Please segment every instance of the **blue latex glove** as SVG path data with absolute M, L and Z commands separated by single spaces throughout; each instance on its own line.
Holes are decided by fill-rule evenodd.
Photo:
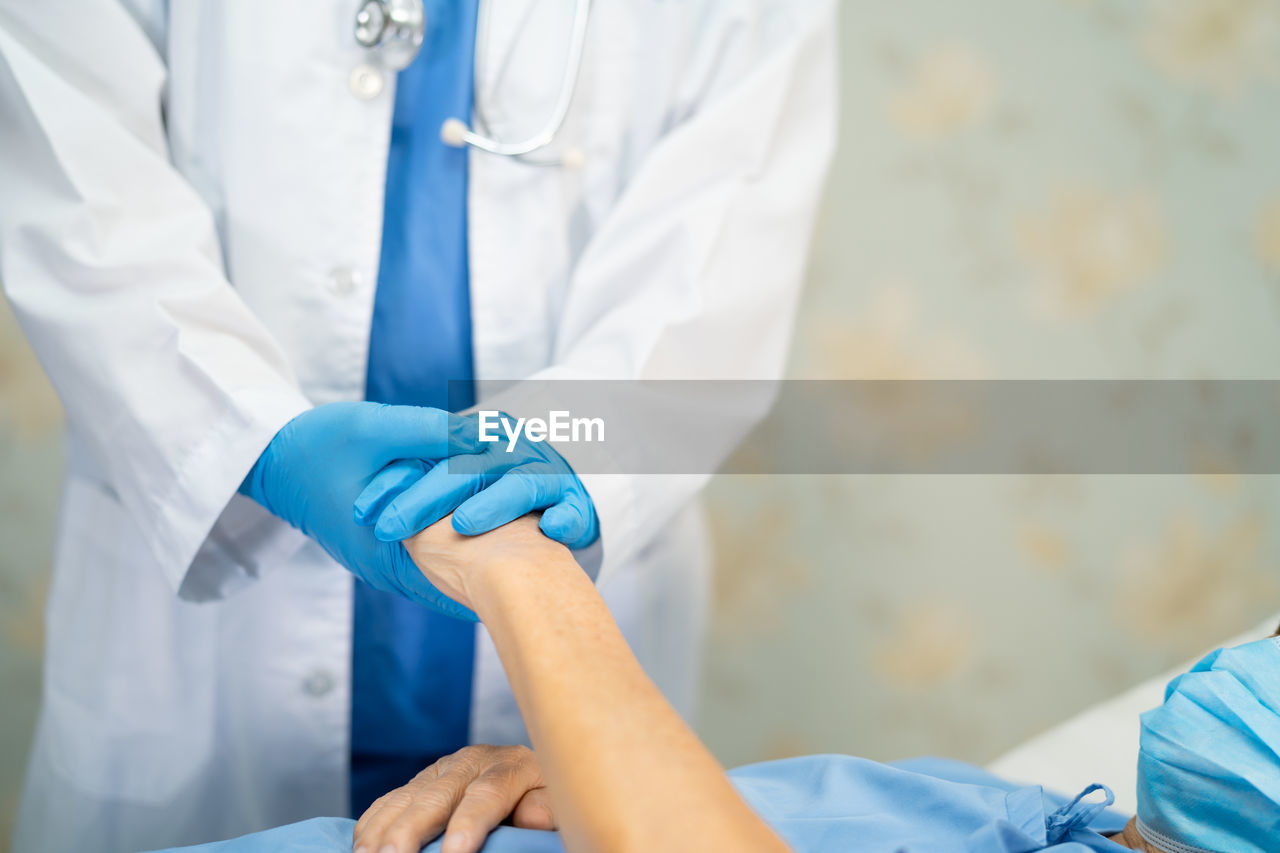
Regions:
M 592 499 L 568 463 L 546 442 L 530 442 L 522 436 L 509 453 L 506 441 L 481 444 L 481 453 L 465 460 L 465 472 L 451 471 L 448 459 L 432 467 L 410 460 L 397 461 L 375 476 L 355 501 L 355 520 L 364 525 L 372 525 L 375 537 L 384 542 L 396 542 L 413 535 L 453 512 L 452 526 L 463 535 L 479 535 L 535 511 L 544 509 L 539 528 L 550 538 L 575 549 L 590 546 L 599 536 L 599 523 Z M 472 434 L 478 437 L 478 424 L 470 418 Z
M 399 541 L 378 540 L 368 528 L 353 522 L 351 503 L 380 471 L 396 460 L 411 458 L 433 462 L 457 453 L 474 453 L 480 448 L 474 423 L 439 409 L 361 402 L 342 402 L 323 405 L 298 415 L 277 433 L 240 486 L 240 491 L 315 540 L 337 561 L 376 589 L 396 592 L 455 618 L 474 620 L 475 614 L 438 592 L 419 571 Z M 419 470 L 426 470 L 426 465 L 418 461 Z

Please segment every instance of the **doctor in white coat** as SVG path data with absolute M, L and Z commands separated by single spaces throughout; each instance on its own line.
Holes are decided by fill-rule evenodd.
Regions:
M 69 460 L 48 609 L 44 697 L 19 819 L 17 850 L 133 850 L 199 842 L 351 809 L 353 576 L 323 548 L 246 495 L 245 478 L 286 424 L 329 403 L 365 399 L 370 364 L 400 57 L 352 37 L 356 0 L 0 0 L 0 282 L 67 411 Z M 522 159 L 469 149 L 465 198 L 469 357 L 475 378 L 775 378 L 781 374 L 808 243 L 835 136 L 834 4 L 825 0 L 604 0 L 592 6 L 569 112 L 550 146 Z M 691 702 L 709 571 L 696 495 L 706 477 L 580 476 L 598 517 L 598 539 L 582 554 L 640 660 L 680 709 Z M 545 125 L 565 82 L 576 2 L 484 1 L 474 59 L 474 102 L 493 138 L 523 139 Z M 524 732 L 496 657 L 482 633 L 475 638 L 466 729 L 471 742 L 520 742 Z

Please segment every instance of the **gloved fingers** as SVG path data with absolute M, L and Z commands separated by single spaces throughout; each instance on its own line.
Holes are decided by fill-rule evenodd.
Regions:
M 430 466 L 419 459 L 405 459 L 396 461 L 381 469 L 368 483 L 354 502 L 354 518 L 357 523 L 367 527 L 373 525 L 385 507 L 396 497 L 419 480 L 428 472 Z
M 452 525 L 457 532 L 470 536 L 485 533 L 534 511 L 549 506 L 559 500 L 564 475 L 550 473 L 546 465 L 531 465 L 513 467 L 497 481 L 464 502 L 453 511 Z
M 460 454 L 480 453 L 485 448 L 479 441 L 477 418 L 458 415 L 438 409 L 426 407 L 387 405 L 370 411 L 371 422 L 365 424 L 366 433 L 377 440 L 381 467 L 397 459 L 418 458 L 425 460 L 437 460 Z
M 539 522 L 539 527 L 546 536 L 572 549 L 587 547 L 595 540 L 598 525 L 594 523 L 594 512 L 590 507 L 582 505 L 587 499 L 570 491 L 560 502 L 552 506 L 543 513 Z
M 386 504 L 378 516 L 374 529 L 375 537 L 384 542 L 398 542 L 415 534 L 443 518 L 470 497 L 484 488 L 486 481 L 485 473 L 467 474 L 451 474 L 446 462 L 434 467 L 414 483 Z

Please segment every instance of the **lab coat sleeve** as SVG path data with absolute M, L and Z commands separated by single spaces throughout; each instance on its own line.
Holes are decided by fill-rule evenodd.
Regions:
M 229 575 L 235 536 L 210 536 L 220 517 L 261 548 L 289 548 L 290 530 L 241 497 L 232 502 L 242 478 L 279 427 L 309 406 L 282 353 L 224 276 L 216 230 L 207 206 L 169 163 L 161 110 L 166 68 L 139 22 L 114 1 L 0 0 L 0 280 L 21 325 L 64 405 L 71 435 L 107 488 L 130 514 L 174 588 L 188 598 L 212 597 L 225 593 L 230 577 L 189 577 L 189 569 L 205 560 Z
M 654 145 L 585 249 L 575 269 L 558 334 L 554 364 L 533 379 L 781 379 L 810 241 L 836 137 L 835 4 L 786 1 L 753 24 L 705 34 L 707 44 L 692 66 L 715 66 L 705 99 Z M 603 580 L 649 542 L 710 478 L 705 470 L 677 476 L 623 471 L 619 473 L 578 472 L 599 513 L 603 551 L 598 580 Z M 726 457 L 745 430 L 726 430 L 722 455 Z M 746 421 L 763 417 L 771 400 L 761 399 Z M 574 465 L 574 446 L 564 444 L 566 459 Z

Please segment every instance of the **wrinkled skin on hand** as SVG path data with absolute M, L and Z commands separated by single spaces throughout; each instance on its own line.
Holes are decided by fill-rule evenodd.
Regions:
M 519 828 L 554 830 L 557 824 L 539 767 L 532 751 L 522 746 L 476 746 L 469 746 L 436 762 L 403 786 L 378 798 L 358 820 L 352 837 L 355 853 L 382 853 L 388 845 L 398 853 L 415 853 L 443 832 L 442 853 L 476 853 L 489 833 L 506 819 Z
M 466 608 L 473 608 L 475 584 L 484 581 L 485 572 L 504 571 L 507 567 L 537 565 L 542 555 L 549 560 L 569 557 L 566 547 L 545 536 L 540 529 L 538 515 L 530 514 L 480 536 L 467 536 L 457 533 L 448 516 L 402 543 L 410 556 L 434 588 Z

